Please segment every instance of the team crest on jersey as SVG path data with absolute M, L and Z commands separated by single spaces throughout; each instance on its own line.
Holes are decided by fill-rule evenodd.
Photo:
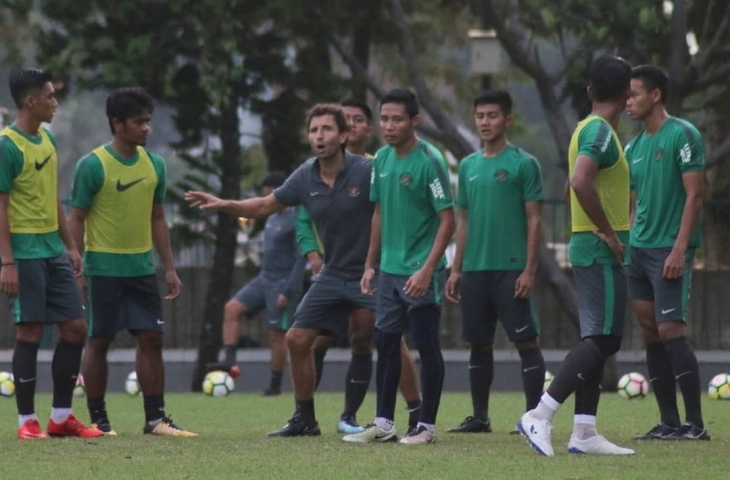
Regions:
M 504 170 L 505 169 L 500 169 L 495 172 L 494 177 L 498 182 L 502 182 L 506 180 L 509 175 L 508 171 Z
M 663 148 L 659 148 L 658 150 L 657 148 L 655 155 L 655 159 L 656 161 L 660 161 L 662 160 L 664 155 L 664 152 Z
M 348 186 L 347 189 L 348 192 L 351 197 L 355 197 L 359 196 L 360 192 L 359 188 L 356 186 Z
M 412 180 L 412 176 L 408 173 L 404 173 L 400 175 L 400 183 L 405 186 L 409 185 L 410 184 Z

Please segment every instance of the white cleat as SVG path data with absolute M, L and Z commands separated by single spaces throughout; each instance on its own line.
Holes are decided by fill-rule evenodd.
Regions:
M 399 442 L 401 444 L 419 445 L 428 444 L 435 442 L 435 434 L 422 426 L 414 430 L 408 435 L 402 438 Z
M 531 411 L 524 414 L 517 423 L 517 428 L 527 439 L 530 445 L 539 453 L 546 456 L 554 456 L 554 452 L 551 440 L 552 425 L 549 421 L 532 418 Z
M 600 435 L 596 435 L 584 440 L 579 439 L 574 435 L 571 436 L 568 446 L 569 453 L 578 454 L 611 455 L 634 455 L 635 451 L 631 449 L 620 447 L 610 442 L 604 437 Z
M 378 443 L 393 442 L 397 441 L 396 430 L 394 425 L 389 429 L 383 429 L 374 424 L 370 424 L 365 426 L 362 432 L 344 436 L 342 440 L 349 443 Z

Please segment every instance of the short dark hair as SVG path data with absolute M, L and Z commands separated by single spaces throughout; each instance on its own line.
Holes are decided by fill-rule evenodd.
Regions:
M 630 87 L 631 71 L 631 66 L 622 58 L 615 56 L 603 56 L 594 61 L 589 69 L 589 82 L 594 100 L 599 102 L 617 100 L 624 96 Z
M 106 103 L 106 113 L 112 134 L 114 134 L 113 119 L 117 119 L 123 122 L 130 117 L 144 112 L 153 113 L 155 107 L 153 98 L 142 87 L 123 87 L 112 92 L 108 97 Z
M 9 79 L 9 89 L 14 102 L 19 109 L 23 107 L 24 99 L 32 90 L 41 89 L 47 83 L 53 81 L 53 72 L 49 69 L 44 69 L 28 68 L 11 72 Z
M 309 109 L 306 115 L 306 122 L 307 130 L 308 132 L 312 118 L 328 115 L 332 115 L 334 118 L 339 131 L 340 132 L 347 132 L 349 128 L 347 121 L 340 105 L 331 103 L 321 103 L 315 105 Z
M 650 65 L 641 65 L 634 68 L 631 73 L 631 79 L 640 79 L 643 83 L 647 91 L 652 91 L 658 89 L 660 92 L 662 103 L 666 103 L 669 93 L 669 85 L 670 83 L 668 75 L 660 68 Z
M 511 115 L 513 103 L 511 95 L 507 91 L 491 90 L 486 90 L 479 93 L 479 95 L 474 99 L 473 104 L 475 111 L 478 106 L 488 104 L 497 104 L 504 115 Z
M 406 112 L 411 118 L 419 114 L 419 103 L 415 93 L 408 89 L 402 88 L 398 88 L 396 89 L 392 89 L 383 96 L 380 101 L 380 107 L 388 103 L 394 103 L 404 105 Z
M 365 115 L 369 124 L 372 122 L 373 116 L 372 111 L 368 104 L 363 101 L 358 100 L 352 97 L 348 97 L 341 101 L 340 104 L 343 107 L 350 107 L 359 108 Z
M 259 184 L 260 188 L 266 187 L 277 188 L 284 184 L 287 178 L 286 174 L 280 171 L 272 171 L 267 174 Z

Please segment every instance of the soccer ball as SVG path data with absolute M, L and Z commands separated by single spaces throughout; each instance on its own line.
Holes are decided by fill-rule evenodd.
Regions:
M 730 400 L 730 374 L 724 373 L 720 373 L 713 377 L 708 386 L 708 393 L 711 399 L 715 399 Z
M 0 372 L 0 397 L 10 397 L 14 396 L 15 392 L 14 378 L 12 374 L 8 372 Z
M 80 373 L 77 378 L 76 386 L 75 387 L 73 391 L 73 395 L 76 397 L 81 397 L 85 396 L 85 385 L 83 376 Z
M 649 386 L 644 376 L 636 372 L 632 372 L 624 375 L 618 380 L 618 393 L 620 397 L 628 400 L 645 397 L 648 394 Z
M 223 371 L 214 371 L 207 374 L 204 379 L 202 386 L 203 392 L 207 395 L 217 397 L 227 396 L 231 392 L 234 390 L 235 386 L 233 378 L 227 373 Z
M 543 391 L 544 392 L 547 390 L 554 378 L 554 376 L 551 372 L 546 370 L 545 375 Z
M 139 394 L 141 390 L 137 377 L 136 371 L 131 371 L 127 377 L 125 383 L 125 389 L 128 394 L 135 396 Z

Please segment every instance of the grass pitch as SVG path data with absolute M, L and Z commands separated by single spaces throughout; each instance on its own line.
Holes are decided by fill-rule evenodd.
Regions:
M 557 416 L 552 437 L 557 456 L 550 458 L 538 456 L 519 435 L 507 435 L 524 409 L 523 395 L 516 393 L 494 393 L 490 406 L 493 434 L 447 434 L 445 429 L 459 424 L 471 411 L 469 393 L 446 393 L 442 399 L 435 444 L 422 446 L 391 444 L 355 445 L 343 443 L 335 428 L 343 403 L 343 394 L 319 393 L 315 401 L 322 437 L 281 439 L 264 437 L 267 432 L 280 428 L 293 413 L 293 394 L 273 398 L 235 393 L 226 398 L 213 398 L 198 394 L 168 394 L 165 406 L 176 423 L 201 435 L 196 438 L 167 438 L 142 435 L 143 413 L 141 398 L 118 394 L 108 396 L 107 403 L 113 426 L 120 436 L 88 440 L 56 439 L 45 441 L 20 441 L 15 438 L 17 422 L 14 400 L 0 398 L 0 437 L 3 459 L 0 478 L 79 479 L 214 479 L 241 478 L 328 479 L 332 478 L 499 479 L 666 479 L 725 478 L 730 467 L 730 402 L 702 400 L 711 442 L 641 442 L 630 439 L 633 435 L 647 431 L 658 419 L 654 398 L 626 401 L 611 393 L 603 396 L 599 412 L 599 432 L 618 444 L 637 450 L 634 457 L 605 457 L 570 455 L 566 451 L 572 423 L 572 398 Z M 39 395 L 36 402 L 42 426 L 46 425 L 50 408 L 51 395 Z M 362 424 L 372 420 L 375 394 L 369 394 L 358 417 Z M 399 398 L 396 423 L 400 432 L 404 432 L 408 414 Z M 84 399 L 74 399 L 79 419 L 88 420 Z

